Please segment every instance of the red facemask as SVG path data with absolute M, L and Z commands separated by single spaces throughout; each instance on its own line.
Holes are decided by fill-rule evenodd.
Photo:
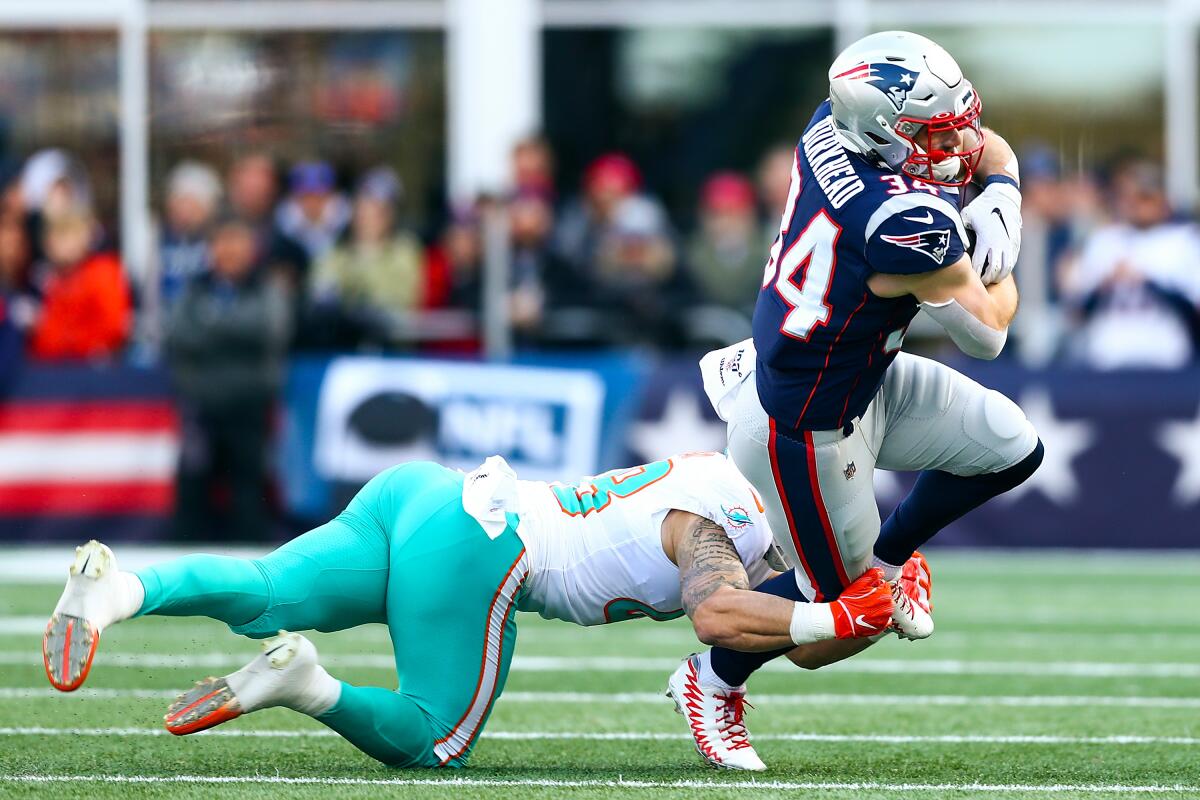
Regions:
M 961 186 L 970 182 L 981 159 L 985 144 L 980 124 L 981 102 L 976 93 L 971 106 L 958 115 L 953 116 L 946 112 L 931 119 L 921 119 L 913 117 L 902 117 L 897 120 L 896 133 L 914 148 L 902 166 L 904 172 L 932 184 L 948 186 Z M 958 159 L 959 165 L 956 178 L 944 180 L 935 176 L 934 167 L 949 159 Z M 934 141 L 945 141 L 944 134 L 956 131 L 960 133 L 962 145 L 954 151 L 938 149 Z M 914 132 L 912 136 L 907 135 L 903 129 L 909 125 Z

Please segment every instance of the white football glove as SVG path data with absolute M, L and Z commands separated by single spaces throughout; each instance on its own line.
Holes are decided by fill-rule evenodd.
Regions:
M 1009 275 L 1015 266 L 1021 243 L 1021 194 L 1017 188 L 1005 182 L 996 182 L 987 185 L 980 195 L 962 210 L 962 218 L 966 226 L 975 232 L 975 246 L 972 255 L 972 265 L 980 275 L 983 283 L 989 285 L 999 282 Z

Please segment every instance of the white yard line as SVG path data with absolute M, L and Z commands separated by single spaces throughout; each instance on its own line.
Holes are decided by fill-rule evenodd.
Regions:
M 1117 735 L 1098 737 L 1078 737 L 1055 735 L 906 735 L 798 733 L 776 734 L 765 733 L 752 736 L 755 741 L 776 741 L 895 744 L 1018 744 L 1041 745 L 1153 745 L 1200 746 L 1200 737 L 1178 737 Z M 482 735 L 485 739 L 521 741 L 562 740 L 605 741 L 663 741 L 690 740 L 690 734 L 660 732 L 486 731 Z M 0 737 L 33 736 L 157 737 L 173 735 L 163 728 L 114 727 L 110 728 L 0 727 Z M 333 738 L 339 735 L 329 729 L 289 730 L 222 728 L 195 735 L 211 737 L 256 738 Z
M 36 583 L 60 586 L 65 581 L 75 548 L 69 544 L 54 547 L 0 548 L 0 584 L 23 583 Z M 227 545 L 206 545 L 198 544 L 194 546 L 169 546 L 155 547 L 114 545 L 122 570 L 136 571 L 161 562 L 200 552 L 243 558 L 257 558 L 270 551 L 272 547 L 231 547 Z
M 919 695 L 814 693 L 810 694 L 753 694 L 750 699 L 763 705 L 812 706 L 903 706 L 1053 708 L 1092 707 L 1186 709 L 1200 708 L 1200 697 L 1116 696 L 1098 695 L 1023 696 L 983 695 Z M 661 693 L 645 692 L 610 693 L 509 691 L 502 694 L 501 703 L 552 704 L 658 705 L 665 702 Z M 175 699 L 181 689 L 84 688 L 71 693 L 63 693 L 48 687 L 0 687 L 0 700 L 61 699 L 65 701 L 78 698 L 107 699 L 129 698 L 140 699 Z
M 48 619 L 44 616 L 0 616 L 0 635 L 41 635 L 46 627 Z
M 988 630 L 939 631 L 933 641 L 936 645 L 959 646 L 978 643 L 1007 646 L 1034 647 L 1060 647 L 1068 643 L 1134 648 L 1151 646 L 1200 648 L 1200 635 L 1155 633 L 1132 631 L 1120 634 L 1098 634 L 1048 631 L 997 632 Z M 530 626 L 520 631 L 519 638 L 523 645 L 536 644 L 549 644 L 585 649 L 592 644 L 611 646 L 613 637 L 622 642 L 670 648 L 699 645 L 690 628 L 657 625 L 650 627 L 642 625 L 637 629 L 609 629 L 597 637 L 583 629 L 565 626 L 557 627 Z M 0 615 L 0 635 L 42 635 L 48 618 L 43 615 Z M 353 634 L 357 643 L 378 642 L 382 647 L 388 643 L 387 630 L 380 625 L 378 630 L 367 632 L 360 629 Z
M 858 674 L 951 675 L 1006 675 L 1089 678 L 1200 678 L 1200 664 L 1167 662 L 1004 661 L 942 659 L 879 659 L 863 658 L 843 661 L 825 668 L 826 672 Z M 651 672 L 668 674 L 679 664 L 674 658 L 525 656 L 515 655 L 510 669 L 520 672 Z M 99 667 L 154 668 L 214 668 L 241 667 L 252 654 L 216 654 L 114 653 L 100 652 L 96 662 Z M 394 668 L 393 657 L 384 655 L 332 655 L 323 659 L 328 666 L 389 669 Z M 0 665 L 41 665 L 37 651 L 0 651 Z M 796 668 L 782 658 L 765 665 L 767 671 L 792 673 Z
M 1093 708 L 1168 709 L 1200 709 L 1200 697 L 1110 696 L 1106 694 L 959 694 L 853 694 L 816 693 L 812 694 L 751 694 L 754 702 L 769 705 L 903 705 L 907 708 L 917 705 L 960 706 L 999 706 L 1003 708 Z M 547 703 L 621 705 L 654 705 L 666 702 L 658 692 L 514 692 L 503 693 L 501 703 Z M 85 688 L 66 694 L 48 687 L 7 687 L 0 687 L 0 700 L 18 700 L 52 698 L 67 700 L 74 698 L 108 699 L 123 698 L 173 699 L 182 691 L 171 688 Z
M 0 775 L 0 781 L 14 783 L 214 784 L 314 785 L 319 786 L 413 786 L 486 787 L 654 789 L 681 790 L 710 789 L 746 789 L 788 791 L 871 791 L 903 793 L 924 792 L 1022 793 L 1169 794 L 1192 794 L 1200 792 L 1200 785 L 1059 784 L 989 784 L 983 783 L 941 784 L 864 782 L 808 782 L 737 780 L 723 781 L 703 780 L 653 781 L 631 780 L 583 780 L 452 778 L 403 778 L 381 779 L 309 777 L 287 777 L 274 775 L 240 776 L 209 776 L 189 775 L 167 776 L 127 775 Z

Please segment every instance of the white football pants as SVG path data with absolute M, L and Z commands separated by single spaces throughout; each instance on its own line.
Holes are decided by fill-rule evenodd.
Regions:
M 728 449 L 736 465 L 762 495 L 775 539 L 795 571 L 802 591 L 811 600 L 831 599 L 869 568 L 881 523 L 873 488 L 874 468 L 898 471 L 938 470 L 962 476 L 999 472 L 1020 462 L 1034 450 L 1039 438 L 1022 411 L 1012 400 L 935 361 L 902 352 L 888 369 L 879 391 L 847 436 L 842 430 L 804 431 L 776 425 L 760 404 L 753 375 L 742 384 L 728 414 Z

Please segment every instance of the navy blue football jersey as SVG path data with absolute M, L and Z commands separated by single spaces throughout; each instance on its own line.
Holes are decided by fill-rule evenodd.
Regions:
M 757 384 L 763 408 L 780 424 L 803 430 L 838 429 L 862 414 L 879 388 L 885 371 L 900 349 L 906 329 L 919 308 L 913 296 L 887 299 L 871 294 L 866 282 L 873 273 L 918 274 L 951 265 L 962 257 L 966 241 L 956 188 L 933 185 L 874 164 L 838 143 L 828 101 L 819 107 L 797 146 L 788 201 L 766 270 L 753 317 L 753 336 L 757 354 Z

